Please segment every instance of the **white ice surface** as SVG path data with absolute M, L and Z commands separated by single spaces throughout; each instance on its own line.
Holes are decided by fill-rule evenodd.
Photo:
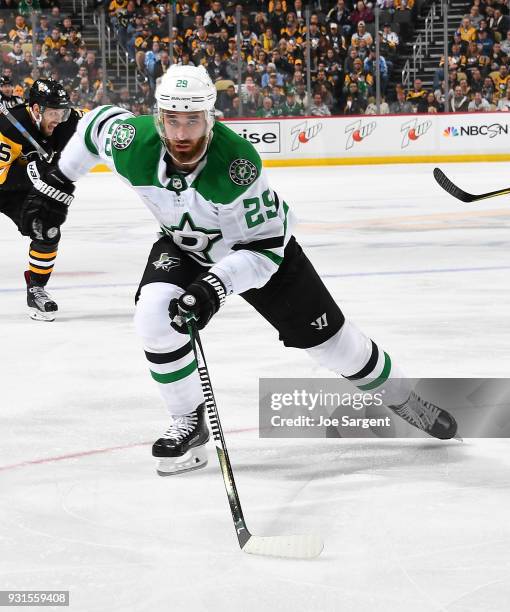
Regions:
M 239 298 L 232 298 L 202 335 L 248 526 L 257 535 L 317 532 L 326 540 L 322 557 L 310 562 L 257 558 L 239 552 L 213 446 L 207 469 L 166 479 L 156 477 L 149 445 L 166 428 L 166 417 L 132 327 L 133 296 L 157 228 L 137 197 L 111 175 L 90 175 L 81 181 L 64 233 L 51 288 L 61 310 L 56 323 L 33 322 L 26 317 L 22 274 L 28 247 L 9 220 L 0 214 L 0 346 L 1 364 L 0 491 L 0 589 L 70 589 L 73 612 L 205 611 L 392 611 L 507 611 L 510 598 L 509 443 L 505 439 L 442 443 L 432 440 L 271 440 L 258 438 L 258 379 L 265 376 L 330 376 L 297 350 L 280 347 L 275 332 Z M 410 376 L 506 376 L 508 372 L 510 244 L 510 200 L 506 197 L 467 206 L 450 197 L 433 182 L 431 165 L 281 169 L 269 171 L 274 185 L 300 218 L 297 236 L 346 314 L 382 345 Z M 508 185 L 508 164 L 441 166 L 466 191 L 487 191 Z

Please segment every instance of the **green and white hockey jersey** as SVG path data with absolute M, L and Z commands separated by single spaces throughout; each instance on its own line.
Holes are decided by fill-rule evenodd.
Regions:
M 287 221 L 288 207 L 270 187 L 259 156 L 252 145 L 221 123 L 216 123 L 207 154 L 192 173 L 167 175 L 167 165 L 164 159 L 166 150 L 160 139 L 152 116 L 134 116 L 120 107 L 102 106 L 85 115 L 79 123 L 77 130 L 62 153 L 59 163 L 60 170 L 74 182 L 99 162 L 104 162 L 123 180 L 133 188 L 157 220 L 162 232 L 171 237 L 177 246 L 214 273 L 224 282 L 228 293 L 238 293 L 265 285 L 283 260 L 284 248 L 291 236 Z

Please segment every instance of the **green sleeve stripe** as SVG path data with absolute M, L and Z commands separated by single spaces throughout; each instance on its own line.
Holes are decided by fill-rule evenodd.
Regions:
M 95 117 L 91 122 L 86 129 L 85 136 L 85 144 L 88 150 L 95 155 L 99 155 L 98 151 L 92 140 L 91 135 L 92 129 L 95 124 L 97 120 L 103 113 L 112 108 L 112 104 L 104 107 Z
M 261 254 L 265 256 L 278 266 L 282 263 L 283 259 L 284 258 L 268 250 L 255 250 L 252 252 L 256 252 Z
M 391 370 L 391 360 L 388 354 L 384 351 L 385 361 L 384 366 L 382 371 L 379 377 L 371 382 L 364 385 L 358 386 L 359 389 L 363 391 L 371 390 L 379 386 L 385 382 L 388 378 Z
M 152 377 L 155 381 L 159 383 L 166 384 L 176 382 L 188 376 L 194 372 L 197 368 L 197 363 L 195 359 L 188 365 L 182 368 L 181 369 L 171 373 L 163 374 L 157 373 L 151 370 L 150 371 Z

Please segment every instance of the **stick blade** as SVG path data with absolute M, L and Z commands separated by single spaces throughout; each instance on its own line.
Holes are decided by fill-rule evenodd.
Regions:
M 246 553 L 250 554 L 283 558 L 306 559 L 310 559 L 318 556 L 322 552 L 324 545 L 322 539 L 317 536 L 311 535 L 291 535 L 287 536 L 251 536 L 242 549 Z
M 475 200 L 476 196 L 471 195 L 457 187 L 439 168 L 434 168 L 433 175 L 437 183 L 447 192 L 451 195 L 460 200 L 464 202 L 471 202 Z

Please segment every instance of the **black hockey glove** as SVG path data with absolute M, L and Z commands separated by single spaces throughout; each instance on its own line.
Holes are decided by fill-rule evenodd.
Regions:
M 40 176 L 36 161 L 27 165 L 27 171 L 33 183 L 33 186 L 22 206 L 20 221 L 21 234 L 29 236 L 34 240 L 57 242 L 60 236 L 60 226 L 65 222 L 69 206 L 73 200 L 74 184 L 55 166 L 44 168 Z
M 198 330 L 203 329 L 224 302 L 226 295 L 225 287 L 219 278 L 215 275 L 211 273 L 206 273 L 197 278 L 186 290 L 186 292 L 178 299 L 174 299 L 170 302 L 169 311 L 171 322 L 171 326 L 177 331 L 184 334 L 188 333 L 186 321 L 186 316 L 190 314 L 194 315 Z

